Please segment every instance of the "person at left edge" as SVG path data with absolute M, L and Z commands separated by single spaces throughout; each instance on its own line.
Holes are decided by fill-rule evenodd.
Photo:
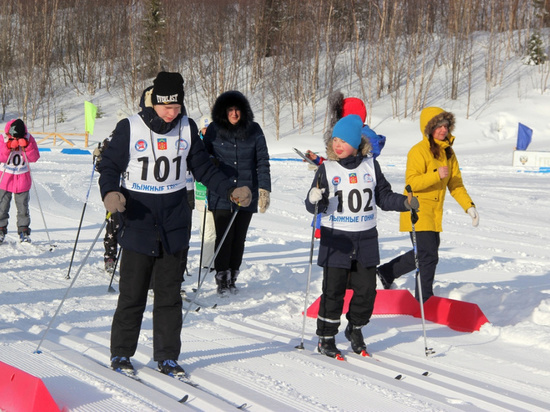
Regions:
M 149 286 L 152 280 L 154 294 L 153 313 L 153 355 L 162 374 L 185 375 L 183 368 L 177 363 L 181 349 L 182 307 L 181 288 L 182 276 L 180 262 L 189 245 L 189 226 L 191 222 L 191 211 L 187 200 L 186 179 L 187 170 L 207 185 L 209 190 L 242 205 L 249 205 L 252 192 L 246 187 L 235 187 L 211 162 L 199 137 L 196 123 L 188 118 L 183 102 L 184 98 L 183 77 L 177 72 L 159 72 L 153 83 L 153 88 L 146 92 L 144 108 L 137 114 L 122 120 L 115 126 L 109 146 L 104 152 L 99 168 L 100 176 L 99 180 L 100 190 L 106 209 L 112 213 L 120 213 L 121 226 L 118 232 L 118 240 L 122 249 L 119 288 L 120 293 L 111 328 L 111 367 L 126 374 L 135 374 L 130 359 L 136 352 Z
M 10 204 L 13 195 L 17 209 L 17 229 L 21 242 L 30 242 L 30 229 L 29 194 L 32 183 L 30 168 L 28 162 L 35 162 L 41 157 L 35 139 L 27 130 L 25 123 L 20 119 L 15 119 L 8 122 L 5 127 L 5 137 L 0 138 L 0 163 L 2 167 L 0 178 L 0 243 L 2 243 L 7 232 Z

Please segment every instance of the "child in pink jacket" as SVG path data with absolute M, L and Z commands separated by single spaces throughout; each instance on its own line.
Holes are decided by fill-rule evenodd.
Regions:
M 0 140 L 0 243 L 4 241 L 7 230 L 11 200 L 13 195 L 17 210 L 17 227 L 21 242 L 30 242 L 30 232 L 29 193 L 32 182 L 29 162 L 36 162 L 40 156 L 36 141 L 28 132 L 25 123 L 20 119 L 15 119 L 8 122 L 5 127 L 5 133 Z

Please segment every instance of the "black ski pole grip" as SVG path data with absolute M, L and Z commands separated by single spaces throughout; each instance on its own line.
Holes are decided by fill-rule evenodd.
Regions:
M 409 204 L 411 203 L 413 193 L 412 195 L 412 189 L 410 185 L 407 185 L 405 188 L 406 192 L 407 190 L 408 196 L 407 194 L 408 198 Z

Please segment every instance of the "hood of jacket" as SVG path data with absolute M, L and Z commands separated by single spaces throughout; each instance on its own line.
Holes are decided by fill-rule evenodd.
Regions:
M 424 139 L 429 140 L 429 136 L 435 129 L 438 123 L 444 120 L 446 120 L 449 124 L 448 130 L 449 132 L 446 139 L 451 147 L 455 139 L 454 135 L 452 133 L 455 127 L 455 116 L 451 112 L 447 112 L 440 108 L 436 107 L 427 107 L 422 110 L 420 116 L 420 129 Z
M 254 124 L 254 116 L 248 99 L 239 91 L 228 91 L 221 94 L 216 100 L 212 109 L 211 117 L 213 122 L 217 125 L 222 134 L 234 134 L 238 137 L 245 139 L 250 134 L 246 132 Z M 238 107 L 241 113 L 241 117 L 238 123 L 234 125 L 229 122 L 226 110 L 232 107 Z

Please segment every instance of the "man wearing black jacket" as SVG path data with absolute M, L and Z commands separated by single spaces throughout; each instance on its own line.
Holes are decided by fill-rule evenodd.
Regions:
M 184 370 L 177 362 L 181 350 L 182 304 L 180 292 L 182 279 L 180 262 L 189 245 L 191 211 L 187 201 L 186 176 L 188 170 L 210 190 L 242 206 L 249 205 L 251 198 L 250 188 L 244 187 L 237 188 L 212 164 L 201 140 L 195 122 L 187 117 L 183 103 L 184 93 L 182 76 L 178 73 L 159 72 L 152 86 L 145 91 L 139 113 L 122 120 L 117 124 L 108 147 L 103 154 L 99 169 L 101 175 L 99 180 L 101 195 L 108 212 L 120 214 L 119 244 L 122 248 L 119 288 L 120 293 L 111 328 L 111 367 L 126 374 L 134 374 L 134 369 L 130 361 L 136 350 L 149 286 L 152 280 L 154 295 L 153 318 L 153 352 L 160 371 L 165 374 L 184 375 Z

